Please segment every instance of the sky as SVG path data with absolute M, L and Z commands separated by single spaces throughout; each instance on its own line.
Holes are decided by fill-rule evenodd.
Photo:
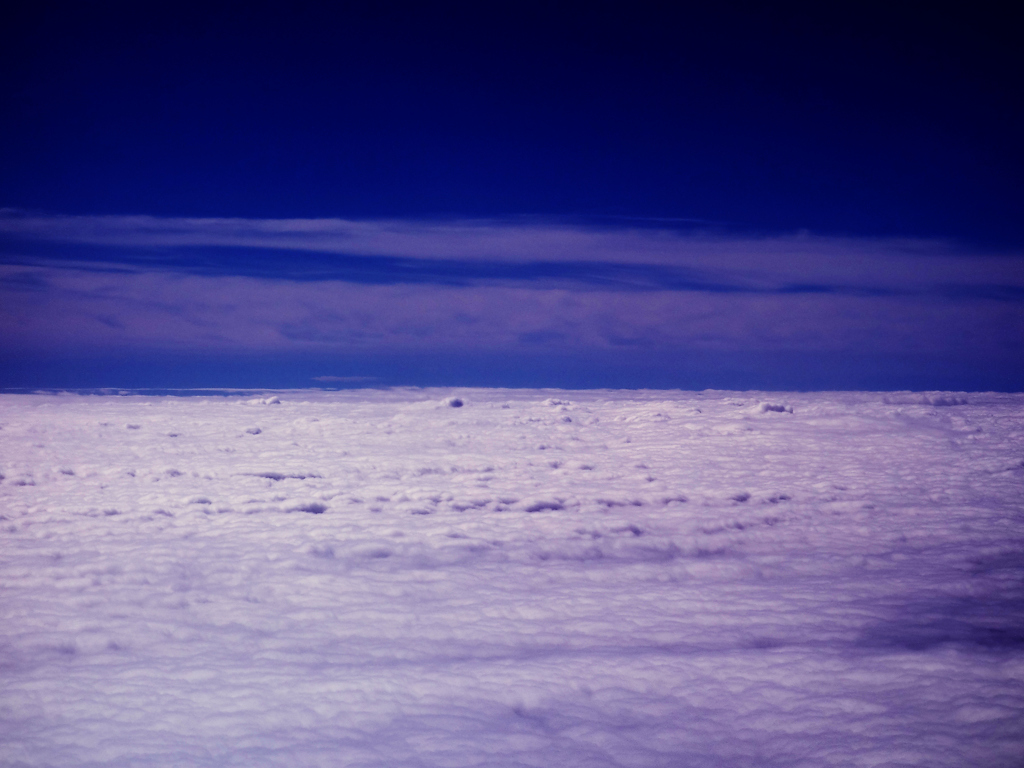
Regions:
M 247 3 L 159 4 L 38 2 L 13 9 L 0 39 L 0 388 L 469 386 L 787 389 L 1024 389 L 1024 134 L 1022 56 L 1009 19 L 990 9 L 926 10 L 866 4 L 810 9 L 794 4 L 639 5 L 635 4 L 373 4 L 372 8 Z

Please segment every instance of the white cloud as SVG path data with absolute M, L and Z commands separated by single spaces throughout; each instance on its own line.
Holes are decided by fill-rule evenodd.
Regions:
M 209 246 L 283 249 L 353 256 L 374 256 L 512 264 L 576 262 L 658 266 L 689 270 L 700 279 L 747 290 L 783 290 L 794 286 L 859 290 L 925 291 L 936 288 L 977 287 L 1024 288 L 1024 255 L 979 253 L 937 240 L 830 237 L 800 234 L 759 237 L 645 228 L 618 228 L 520 220 L 460 220 L 446 221 L 306 219 L 171 218 L 144 216 L 79 216 L 27 215 L 0 211 L 0 233 L 35 240 L 119 247 L 154 248 Z

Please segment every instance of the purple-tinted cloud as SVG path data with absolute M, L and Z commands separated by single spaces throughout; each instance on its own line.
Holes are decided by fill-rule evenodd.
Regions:
M 659 351 L 676 349 L 958 353 L 1024 355 L 1024 304 L 986 299 L 941 300 L 934 297 L 665 291 L 635 292 L 493 286 L 453 287 L 430 285 L 357 285 L 337 281 L 303 282 L 224 276 L 208 277 L 159 272 L 105 273 L 74 268 L 0 266 L 0 321 L 5 329 L 0 347 L 9 352 L 47 350 L 164 349 L 176 351 L 319 352 L 414 351 L 569 351 L 625 349 Z
M 101 262 L 83 263 L 53 257 L 12 259 L 0 265 L 0 353 L 78 354 L 128 350 L 215 353 L 381 354 L 390 353 L 612 354 L 619 350 L 656 356 L 684 350 L 961 356 L 1007 359 L 1024 356 L 1024 261 L 1020 256 L 971 253 L 939 242 L 794 236 L 757 238 L 645 229 L 616 229 L 514 221 L 421 222 L 407 221 L 275 220 L 33 216 L 7 213 L 0 218 L 10 252 L 26 241 L 100 245 Z M 571 268 L 556 285 L 539 278 L 456 284 L 439 281 L 361 283 L 335 279 L 299 280 L 231 273 L 200 274 L 123 258 L 126 250 L 197 247 L 281 249 L 365 258 L 388 257 L 465 263 L 601 264 L 683 268 L 696 277 L 682 288 L 631 290 L 573 281 Z
M 617 228 L 512 220 L 473 220 L 440 222 L 405 220 L 159 218 L 150 216 L 41 216 L 6 211 L 0 214 L 0 234 L 38 241 L 146 249 L 199 247 L 277 249 L 326 254 L 502 264 L 591 263 L 682 268 L 698 282 L 759 291 L 785 290 L 795 286 L 830 289 L 921 291 L 938 288 L 992 286 L 1024 290 L 1024 258 L 1019 254 L 982 254 L 933 240 L 822 237 L 809 234 L 757 237 L 646 228 Z

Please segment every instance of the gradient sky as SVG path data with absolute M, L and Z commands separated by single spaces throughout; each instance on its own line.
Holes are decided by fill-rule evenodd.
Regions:
M 915 10 L 853 4 L 825 12 L 790 4 L 682 6 L 671 12 L 627 4 L 436 4 L 414 11 L 387 3 L 356 11 L 320 4 L 38 3 L 13 9 L 0 34 L 0 387 L 236 387 L 446 385 L 812 389 L 1024 389 L 1024 136 L 1022 54 L 1009 19 L 986 10 Z

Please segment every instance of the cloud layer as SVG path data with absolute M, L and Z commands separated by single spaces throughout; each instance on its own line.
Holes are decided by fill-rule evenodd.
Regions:
M 205 219 L 31 216 L 8 213 L 0 218 L 5 263 L 0 265 L 0 321 L 5 329 L 0 349 L 9 355 L 114 350 L 325 354 L 467 352 L 516 354 L 647 353 L 653 357 L 682 350 L 927 355 L 997 360 L 1024 355 L 1024 260 L 1014 255 L 973 254 L 939 242 L 842 239 L 803 235 L 757 238 L 638 228 L 618 229 L 525 221 L 457 222 Z
M 738 236 L 704 231 L 583 225 L 527 220 L 480 220 L 452 221 L 307 219 L 163 218 L 148 216 L 44 216 L 5 211 L 0 212 L 0 234 L 21 242 L 103 247 L 112 261 L 190 271 L 249 273 L 273 265 L 280 277 L 332 277 L 331 270 L 354 272 L 351 261 L 326 256 L 361 258 L 366 273 L 375 261 L 411 282 L 464 276 L 475 281 L 556 279 L 596 283 L 602 278 L 617 286 L 707 290 L 818 292 L 859 291 L 912 293 L 992 290 L 1024 293 L 1024 260 L 1020 254 L 981 254 L 933 240 L 822 237 L 809 234 L 763 237 Z

